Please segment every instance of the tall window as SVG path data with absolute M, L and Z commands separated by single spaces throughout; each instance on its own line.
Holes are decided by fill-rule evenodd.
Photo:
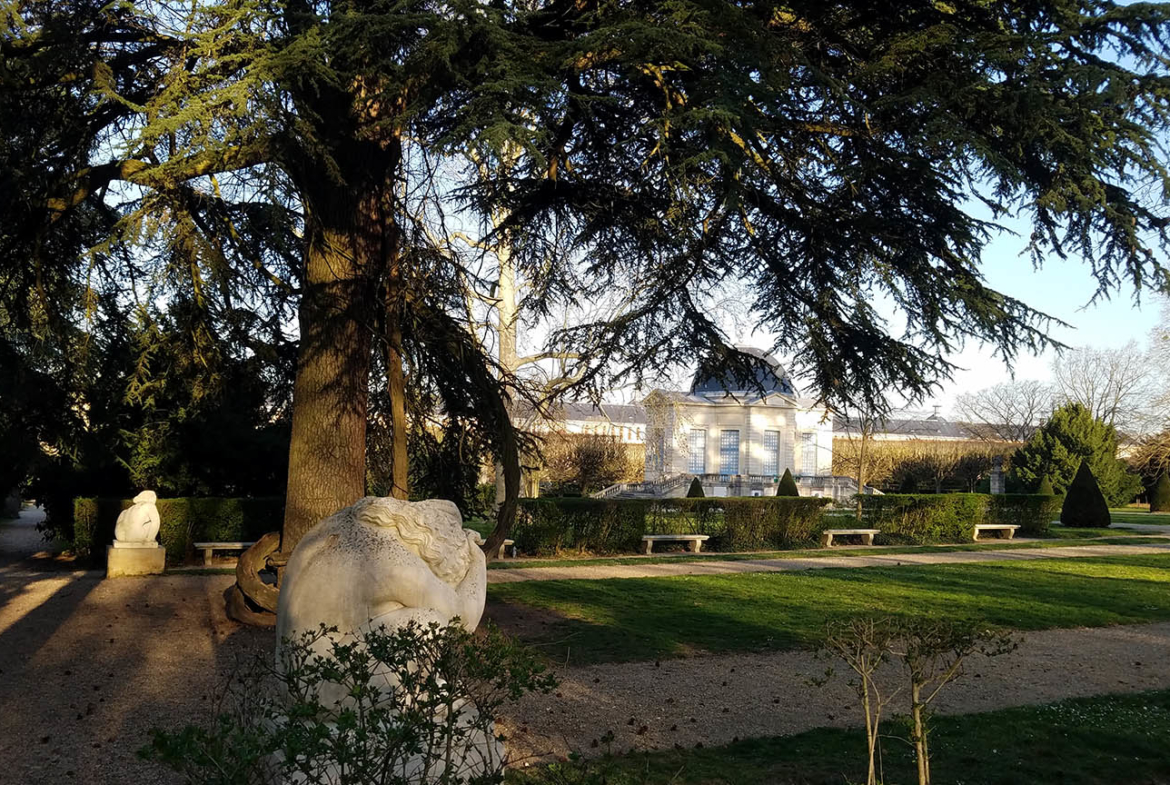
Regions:
M 720 473 L 726 475 L 739 475 L 739 430 L 722 430 L 720 436 Z
M 765 430 L 763 436 L 763 475 L 779 475 L 779 458 L 780 432 L 772 430 Z
M 814 433 L 802 433 L 801 437 L 802 443 L 802 466 L 801 473 L 806 476 L 817 475 L 817 447 Z
M 661 472 L 664 466 L 665 450 L 665 430 L 661 428 L 650 428 L 647 433 L 647 438 L 646 461 L 648 469 L 652 471 Z
M 707 441 L 707 431 L 700 429 L 692 429 L 689 433 L 689 453 L 688 472 L 692 474 L 705 474 L 706 470 L 706 466 L 705 462 Z

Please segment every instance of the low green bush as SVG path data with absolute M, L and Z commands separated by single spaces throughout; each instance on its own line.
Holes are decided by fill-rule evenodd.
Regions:
M 658 500 L 550 498 L 521 500 L 512 536 L 519 551 L 527 555 L 551 555 L 565 552 L 607 554 L 638 551 L 643 534 L 703 534 L 711 537 L 703 549 L 727 552 L 789 547 L 813 541 L 824 527 L 822 511 L 830 500 L 821 498 L 753 497 L 749 498 L 675 498 Z
M 860 498 L 865 526 L 882 530 L 878 542 L 908 543 L 963 542 L 972 540 L 975 524 L 1019 525 L 1023 534 L 1042 535 L 1048 531 L 1049 525 L 1059 514 L 1063 500 L 1061 496 L 1033 494 L 988 494 L 957 493 L 953 494 L 903 494 L 867 495 Z
M 988 497 L 980 494 L 887 494 L 862 496 L 861 500 L 863 519 L 866 527 L 881 530 L 880 541 L 902 543 L 958 542 L 972 540 L 975 524 L 984 523 Z
M 1059 518 L 1064 496 L 1045 494 L 1001 494 L 988 496 L 988 509 L 985 517 L 987 523 L 1007 525 L 1020 525 L 1020 534 L 1033 535 L 1043 535 L 1048 532 L 1050 524 Z
M 647 514 L 651 501 L 559 497 L 520 500 L 512 535 L 518 550 L 527 555 L 551 555 L 562 552 L 606 554 L 635 551 L 647 529 Z
M 282 524 L 284 504 L 284 497 L 228 498 L 213 497 L 160 499 L 156 503 L 160 518 L 159 539 L 171 561 L 179 561 L 187 556 L 196 541 L 254 541 L 267 532 L 279 530 Z M 83 557 L 99 557 L 113 539 L 117 515 L 133 503 L 127 499 L 99 498 L 78 498 L 73 501 L 73 550 Z

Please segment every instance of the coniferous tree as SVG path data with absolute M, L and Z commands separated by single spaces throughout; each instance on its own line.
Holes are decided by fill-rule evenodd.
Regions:
M 1163 473 L 1156 482 L 1150 493 L 1150 512 L 1170 512 L 1170 475 Z
M 703 490 L 702 485 L 698 477 L 693 477 L 686 495 L 687 498 L 704 498 L 705 494 Z
M 1011 474 L 1013 481 L 1023 488 L 1036 487 L 1043 478 L 1048 478 L 1057 493 L 1067 493 L 1081 463 L 1087 462 L 1110 506 L 1119 506 L 1129 503 L 1140 490 L 1140 479 L 1129 472 L 1125 463 L 1117 459 L 1117 437 L 1114 428 L 1094 419 L 1084 405 L 1073 403 L 1060 407 L 1023 447 L 1019 448 L 1011 459 Z
M 1089 462 L 1085 460 L 1080 463 L 1076 474 L 1066 493 L 1061 512 L 1060 521 L 1064 526 L 1103 528 L 1110 526 L 1111 522 L 1108 504 L 1089 466 Z
M 1055 495 L 1055 491 L 1051 482 L 1047 475 L 1042 477 L 1042 478 L 1035 492 L 1037 495 Z
M 776 496 L 796 497 L 800 495 L 798 488 L 790 470 L 786 468 L 784 473 L 778 485 Z

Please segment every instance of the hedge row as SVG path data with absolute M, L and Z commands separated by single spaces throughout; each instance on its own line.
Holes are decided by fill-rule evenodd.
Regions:
M 993 495 L 979 494 L 889 494 L 861 497 L 864 524 L 868 527 L 882 530 L 880 541 L 917 543 L 971 541 L 976 524 L 1019 525 L 1021 534 L 1038 535 L 1047 532 L 1049 525 L 1059 514 L 1063 497 L 1057 496 L 1018 494 Z
M 179 561 L 191 552 L 194 541 L 254 541 L 267 532 L 279 530 L 283 519 L 284 497 L 228 498 L 160 498 L 156 504 L 160 518 L 159 540 L 167 550 L 168 560 Z M 108 498 L 79 498 L 74 500 L 73 519 L 73 549 L 81 556 L 102 556 L 106 546 L 112 542 L 116 520 L 120 512 L 132 504 L 131 500 Z
M 829 499 L 757 497 L 736 499 L 705 499 L 697 498 L 641 500 L 576 498 L 521 499 L 512 537 L 519 551 L 527 555 L 550 555 L 562 552 L 606 554 L 638 551 L 645 534 L 703 534 L 711 536 L 704 549 L 715 551 L 742 551 L 787 547 L 813 541 L 824 526 L 821 511 Z

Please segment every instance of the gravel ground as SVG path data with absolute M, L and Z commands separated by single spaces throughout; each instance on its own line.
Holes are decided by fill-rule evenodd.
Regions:
M 29 533 L 33 518 L 28 512 L 18 524 L 0 523 L 0 549 L 9 549 L 0 564 L 0 785 L 56 785 L 72 782 L 100 785 L 179 782 L 174 776 L 134 756 L 154 727 L 173 728 L 209 718 L 217 689 L 243 663 L 270 656 L 274 633 L 235 624 L 224 616 L 222 593 L 233 581 L 231 575 L 182 575 L 104 580 L 99 572 L 78 571 L 49 557 L 34 558 L 44 546 Z M 523 761 L 534 755 L 563 755 L 571 749 L 596 753 L 591 742 L 612 729 L 617 749 L 717 744 L 741 737 L 791 733 L 822 725 L 856 725 L 857 711 L 843 682 L 819 690 L 808 685 L 808 677 L 823 673 L 829 663 L 800 652 L 571 668 L 563 672 L 558 695 L 529 697 L 504 718 L 512 752 Z M 1084 695 L 1170 686 L 1170 623 L 1141 626 L 1031 633 L 1019 652 L 990 664 L 976 663 L 972 675 L 946 695 L 943 710 L 963 712 Z
M 1163 545 L 1098 545 L 1009 550 L 959 551 L 931 553 L 881 555 L 880 550 L 873 555 L 857 556 L 741 560 L 613 565 L 513 568 L 488 571 L 488 583 L 503 583 L 542 580 L 637 578 L 685 575 L 704 575 L 794 571 L 846 567 L 850 568 L 934 564 L 950 564 L 1157 554 L 1170 552 L 1170 543 Z
M 510 754 L 521 763 L 548 757 L 562 757 L 573 751 L 588 755 L 607 751 L 602 739 L 608 731 L 613 733 L 612 751 L 665 749 L 727 743 L 739 738 L 788 735 L 819 727 L 861 725 L 861 716 L 855 695 L 846 683 L 844 665 L 803 651 L 758 655 L 715 656 L 644 663 L 574 667 L 560 671 L 561 684 L 555 695 L 527 697 L 506 722 Z M 1060 630 L 1029 633 L 1017 651 L 996 659 L 972 658 L 965 677 L 946 688 L 935 703 L 942 713 L 969 713 L 1099 694 L 1170 688 L 1170 623 L 1105 628 Z M 809 679 L 823 676 L 830 665 L 838 672 L 825 687 L 812 686 Z M 896 702 L 892 709 L 905 712 L 905 704 Z

